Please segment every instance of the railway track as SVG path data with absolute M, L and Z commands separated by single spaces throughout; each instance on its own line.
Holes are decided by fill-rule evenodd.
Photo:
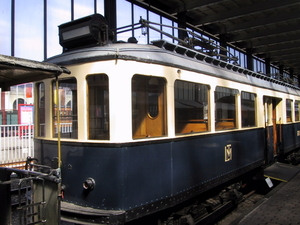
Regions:
M 176 213 L 169 211 L 149 216 L 142 219 L 127 223 L 126 225 L 135 225 L 139 224 L 150 225 L 173 225 L 182 224 L 195 225 L 199 224 L 204 225 L 210 225 L 214 224 L 217 225 L 238 224 L 239 218 L 254 208 L 256 205 L 270 190 L 264 180 L 261 179 L 256 180 L 252 180 L 242 185 L 238 182 L 227 187 L 219 192 L 218 191 L 207 193 L 204 196 L 211 196 L 206 199 L 198 199 L 195 203 L 191 202 L 186 206 L 182 206 L 182 208 L 176 211 Z M 12 180 L 11 189 L 12 225 L 20 225 L 22 213 L 19 209 L 30 201 L 31 190 L 30 189 L 31 185 L 25 182 L 20 186 L 17 175 L 12 174 L 11 179 Z M 62 222 L 61 225 L 73 225 L 72 223 Z M 276 186 L 281 182 L 277 181 L 273 181 L 274 185 Z
M 268 191 L 264 190 L 262 191 L 264 192 L 259 192 L 253 191 L 250 196 L 245 197 L 243 201 L 234 209 L 229 213 L 227 214 L 217 222 L 213 225 L 229 225 L 227 224 L 234 225 L 238 225 L 242 218 L 243 218 L 255 208 L 262 203 L 264 199 L 269 197 L 273 195 L 275 193 L 283 186 L 283 182 L 278 181 L 276 180 L 272 180 L 274 187 Z
M 178 225 L 182 224 L 189 225 L 219 225 L 238 224 L 239 219 L 254 208 L 266 195 L 270 195 L 273 189 L 282 182 L 274 180 L 272 180 L 274 187 L 270 189 L 261 175 L 259 176 L 239 187 L 239 183 L 236 183 L 227 187 L 220 192 L 219 193 L 215 192 L 215 195 L 201 202 L 194 202 L 196 203 L 185 207 L 183 209 L 171 214 L 167 219 L 159 221 L 158 217 L 165 217 L 161 215 L 152 215 L 142 219 L 128 223 L 127 225 L 136 225 L 140 224 L 147 225 Z M 212 193 L 205 193 L 205 196 L 207 196 Z

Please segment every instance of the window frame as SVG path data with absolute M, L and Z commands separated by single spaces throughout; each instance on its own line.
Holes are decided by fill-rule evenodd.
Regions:
M 72 102 L 70 103 L 71 105 L 70 110 L 66 110 L 62 111 L 61 109 L 62 103 L 61 98 L 59 98 L 60 108 L 59 107 L 60 117 L 60 137 L 62 138 L 73 139 L 78 139 L 78 109 L 77 105 L 78 97 L 77 90 L 78 92 L 78 85 L 77 80 L 74 76 L 69 78 L 63 78 L 58 80 L 59 87 L 61 87 L 62 82 L 63 83 L 67 83 L 64 81 L 73 80 L 75 85 L 76 89 L 70 90 L 72 95 L 71 97 L 71 101 L 65 102 L 63 103 L 66 103 L 64 107 L 65 109 L 68 108 L 69 102 Z M 56 83 L 55 79 L 52 83 L 52 94 L 53 98 L 52 103 L 52 137 L 57 138 L 58 138 L 58 133 L 56 128 L 57 124 L 57 115 L 56 117 L 57 109 L 56 104 L 57 98 L 56 87 Z M 62 126 L 62 121 L 64 116 L 66 121 L 71 118 L 71 126 Z M 59 92 L 60 92 L 59 97 L 61 97 L 63 93 L 62 94 L 60 90 L 64 90 L 64 88 L 60 89 L 60 88 L 58 88 Z M 64 97 L 66 97 L 70 93 L 66 93 Z M 69 84 L 73 84 L 71 81 Z
M 294 103 L 294 113 L 295 117 L 294 117 L 296 122 L 299 122 L 300 120 L 300 100 L 295 100 Z
M 193 133 L 205 132 L 209 131 L 209 123 L 210 119 L 209 110 L 209 96 L 210 86 L 205 84 L 194 82 L 182 80 L 175 80 L 174 85 L 174 106 L 175 120 L 174 118 L 175 134 L 178 135 L 183 135 Z M 180 104 L 187 107 L 176 107 Z M 180 111 L 185 111 L 182 113 L 178 112 Z M 202 89 L 204 90 L 203 93 L 201 93 Z M 203 100 L 202 102 L 199 100 Z M 192 117 L 194 118 L 187 118 Z M 197 110 L 194 109 L 197 108 Z
M 162 137 L 167 136 L 167 90 L 166 92 L 167 81 L 165 77 L 153 76 L 149 76 L 138 74 L 132 75 L 131 84 L 131 97 L 132 119 L 132 138 L 137 139 L 155 137 Z M 158 79 L 158 90 L 159 94 L 158 101 L 158 109 L 157 115 L 153 117 L 149 113 L 149 103 L 148 105 L 149 95 L 150 86 L 155 84 L 149 84 L 152 79 Z
M 257 126 L 256 113 L 257 112 L 256 101 L 257 95 L 254 93 L 243 91 L 241 91 L 241 110 L 240 108 L 241 116 L 241 127 L 244 128 L 251 127 L 255 127 Z M 251 96 L 250 97 L 250 98 L 254 97 L 253 101 L 251 101 L 253 104 L 253 112 L 252 119 L 253 125 L 249 124 L 249 120 L 245 119 L 245 114 L 242 112 L 244 112 L 243 107 L 249 107 L 244 105 L 243 104 L 243 100 L 249 102 L 249 99 L 243 98 L 246 94 Z M 248 111 L 247 116 L 249 118 L 250 113 Z M 246 122 L 248 122 L 248 125 L 243 124 Z M 250 100 L 252 100 L 251 98 Z
M 38 137 L 45 137 L 46 133 L 46 129 L 45 128 L 46 124 L 45 103 L 45 83 L 43 82 L 38 82 L 37 84 L 36 82 L 37 96 L 36 95 L 37 103 L 36 108 L 37 112 L 36 115 L 37 115 L 36 119 L 37 123 L 36 134 Z M 43 85 L 43 89 L 41 92 L 41 85 Z M 43 96 L 41 96 L 41 93 L 43 93 Z M 44 100 L 41 100 L 42 99 Z
M 215 130 L 218 131 L 234 129 L 238 129 L 237 122 L 237 109 L 238 105 L 237 104 L 237 96 L 240 92 L 236 89 L 230 88 L 222 86 L 216 86 L 214 94 L 215 110 Z M 233 103 L 234 107 L 234 110 L 230 110 L 230 104 L 225 102 L 227 101 Z M 221 98 L 223 101 L 218 102 Z M 233 96 L 233 100 L 229 98 Z M 218 93 L 221 96 L 217 97 Z M 220 105 L 222 107 L 217 107 Z
M 86 76 L 87 92 L 87 115 L 88 117 L 87 122 L 88 122 L 87 126 L 88 140 L 110 140 L 110 113 L 109 104 L 110 100 L 109 91 L 109 75 L 102 73 L 97 74 L 90 74 Z M 100 80 L 98 87 L 96 84 L 94 90 L 93 90 L 90 87 L 88 79 L 93 77 L 97 79 L 98 76 Z M 103 104 L 94 104 L 94 110 L 90 109 L 92 108 L 91 98 L 92 94 L 96 97 L 100 96 L 103 101 L 99 102 L 99 98 L 94 98 L 92 102 L 101 103 Z M 90 84 L 95 84 L 96 82 L 94 79 Z M 92 113 L 94 113 L 93 122 L 91 117 Z M 94 132 L 91 130 L 97 130 L 98 128 L 99 132 Z M 97 124 L 100 127 L 93 126 Z M 105 88 L 101 89 L 101 86 Z M 93 91 L 94 93 L 90 93 Z
M 286 99 L 286 122 L 288 123 L 293 122 L 293 117 L 292 113 L 293 109 L 292 110 L 293 100 L 291 99 Z

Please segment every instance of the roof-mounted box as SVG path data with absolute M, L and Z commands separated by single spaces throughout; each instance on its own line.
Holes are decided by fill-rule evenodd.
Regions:
M 72 49 L 77 48 L 96 45 L 105 45 L 108 41 L 112 39 L 112 32 L 109 31 L 108 26 L 107 20 L 103 16 L 99 14 L 95 14 L 85 17 L 63 24 L 59 26 L 59 32 L 60 44 L 64 49 L 64 51 Z

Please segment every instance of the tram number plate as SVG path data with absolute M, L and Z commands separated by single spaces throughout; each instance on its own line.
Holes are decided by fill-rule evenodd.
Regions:
M 225 146 L 225 162 L 231 161 L 232 159 L 232 148 L 231 144 L 229 144 Z

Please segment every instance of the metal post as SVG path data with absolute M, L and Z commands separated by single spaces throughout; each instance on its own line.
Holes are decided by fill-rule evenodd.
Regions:
M 104 13 L 106 20 L 107 18 L 108 23 L 108 27 L 113 30 L 117 28 L 116 13 L 117 13 L 116 6 L 116 0 L 104 0 Z M 116 37 L 113 38 L 116 40 Z
M 55 101 L 56 99 L 57 115 L 57 130 L 58 128 L 57 134 L 58 142 L 57 140 L 58 147 L 57 145 L 58 149 L 58 166 L 56 167 L 61 168 L 62 159 L 61 158 L 61 142 L 60 138 L 61 140 L 60 123 L 60 110 L 59 93 L 59 89 L 58 84 L 59 86 L 58 80 L 58 76 L 56 76 L 56 96 L 54 97 L 56 97 Z
M 253 49 L 251 48 L 247 48 L 246 50 L 247 64 L 247 69 L 252 70 L 254 69 L 253 62 L 253 56 L 252 58 Z
M 186 31 L 185 32 L 186 26 L 186 22 L 187 24 L 186 19 L 187 21 L 186 17 L 186 13 L 188 12 L 184 11 L 183 12 L 179 12 L 177 15 L 178 21 L 178 27 L 184 29 L 184 30 L 179 29 L 178 32 L 178 37 L 183 40 L 188 37 L 188 35 Z
M 226 33 L 222 33 L 224 34 L 220 34 L 220 40 L 219 38 L 220 43 L 220 47 L 221 46 L 224 48 L 220 49 L 220 54 L 226 56 L 226 57 L 222 57 L 219 59 L 226 61 L 227 59 L 227 39 Z
M 266 75 L 268 76 L 271 76 L 271 68 L 270 70 L 271 66 L 271 61 L 270 56 L 269 56 L 265 58 Z

